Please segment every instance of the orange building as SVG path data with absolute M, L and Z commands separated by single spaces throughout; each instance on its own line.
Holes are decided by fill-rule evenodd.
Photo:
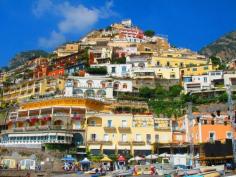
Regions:
M 230 119 L 229 119 L 227 114 L 218 112 L 216 113 L 194 113 L 195 118 L 193 122 L 193 126 L 191 132 L 193 139 L 194 144 L 199 144 L 209 142 L 220 141 L 224 142 L 227 139 L 232 139 L 233 134 L 235 138 L 235 128 L 232 128 Z
M 55 77 L 61 76 L 65 74 L 65 69 L 63 68 L 58 68 L 60 69 L 55 69 L 51 71 L 48 72 L 48 76 Z

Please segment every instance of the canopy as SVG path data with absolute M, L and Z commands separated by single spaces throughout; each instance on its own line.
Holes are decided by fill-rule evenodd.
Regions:
M 121 162 L 125 161 L 125 160 L 124 156 L 120 155 L 117 160 Z
M 76 159 L 71 156 L 67 156 L 61 159 L 63 161 L 75 161 Z
M 157 159 L 159 157 L 157 155 L 151 154 L 147 156 L 146 155 L 145 159 L 152 160 Z
M 91 162 L 86 158 L 85 158 L 81 161 L 79 162 L 82 164 L 90 164 Z
M 112 162 L 112 160 L 106 156 L 104 156 L 103 159 L 99 160 L 102 162 Z
M 134 157 L 130 159 L 129 158 L 129 162 L 134 161 L 139 161 L 144 160 L 144 158 L 137 156 L 135 157 Z
M 160 154 L 159 157 L 170 157 L 170 154 L 164 153 L 162 154 Z

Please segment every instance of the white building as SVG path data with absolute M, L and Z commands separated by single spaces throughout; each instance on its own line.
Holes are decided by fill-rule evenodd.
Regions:
M 228 72 L 224 73 L 224 83 L 225 87 L 231 86 L 232 90 L 236 90 L 236 72 L 234 71 L 232 72 Z
M 98 76 L 78 77 L 76 77 L 70 76 L 66 82 L 65 85 L 65 96 L 72 97 L 70 96 L 75 96 L 87 98 L 91 98 L 100 100 L 105 99 L 113 99 L 113 82 L 111 78 Z
M 199 91 L 204 90 L 208 90 L 213 89 L 219 87 L 217 86 L 224 82 L 223 77 L 224 79 L 224 75 L 223 71 L 211 71 L 206 74 L 208 75 L 190 76 L 184 76 L 183 79 L 183 84 L 185 92 Z
M 91 67 L 105 67 L 107 68 L 107 72 L 109 76 L 121 78 L 126 77 L 130 77 L 131 75 L 132 65 L 130 64 L 99 64 L 97 65 L 91 65 Z
M 133 85 L 132 80 L 124 79 L 125 80 L 119 79 L 115 79 L 113 82 L 113 87 L 114 91 L 121 92 L 133 92 Z

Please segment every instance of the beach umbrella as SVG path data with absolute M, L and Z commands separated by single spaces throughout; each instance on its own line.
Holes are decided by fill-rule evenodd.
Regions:
M 105 156 L 99 161 L 104 162 L 112 162 L 112 161 L 109 157 Z
M 164 153 L 162 154 L 160 154 L 159 157 L 170 157 L 170 154 Z
M 144 160 L 144 158 L 137 156 L 135 157 L 134 157 L 130 159 L 129 158 L 129 162 L 134 161 L 139 161 Z
M 146 155 L 145 159 L 150 160 L 154 160 L 158 158 L 158 156 L 153 154 L 151 154 L 147 156 Z
M 125 160 L 124 156 L 120 155 L 117 160 L 120 162 L 124 162 Z
M 61 159 L 63 161 L 75 161 L 76 159 L 71 156 L 67 156 Z
M 82 164 L 90 164 L 91 162 L 86 158 L 85 158 L 81 161 L 79 162 Z

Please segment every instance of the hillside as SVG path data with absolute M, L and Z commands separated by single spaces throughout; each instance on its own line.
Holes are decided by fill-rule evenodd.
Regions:
M 229 33 L 228 33 L 218 39 L 212 43 L 202 48 L 199 52 L 201 54 L 208 56 L 208 57 L 213 56 L 217 56 L 226 61 L 229 61 L 236 58 L 236 31 L 234 31 Z
M 9 66 L 12 70 L 13 69 L 20 65 L 22 65 L 27 61 L 31 59 L 33 59 L 39 57 L 46 57 L 50 54 L 48 52 L 41 50 L 28 50 L 30 51 L 25 51 L 17 53 L 10 61 Z

